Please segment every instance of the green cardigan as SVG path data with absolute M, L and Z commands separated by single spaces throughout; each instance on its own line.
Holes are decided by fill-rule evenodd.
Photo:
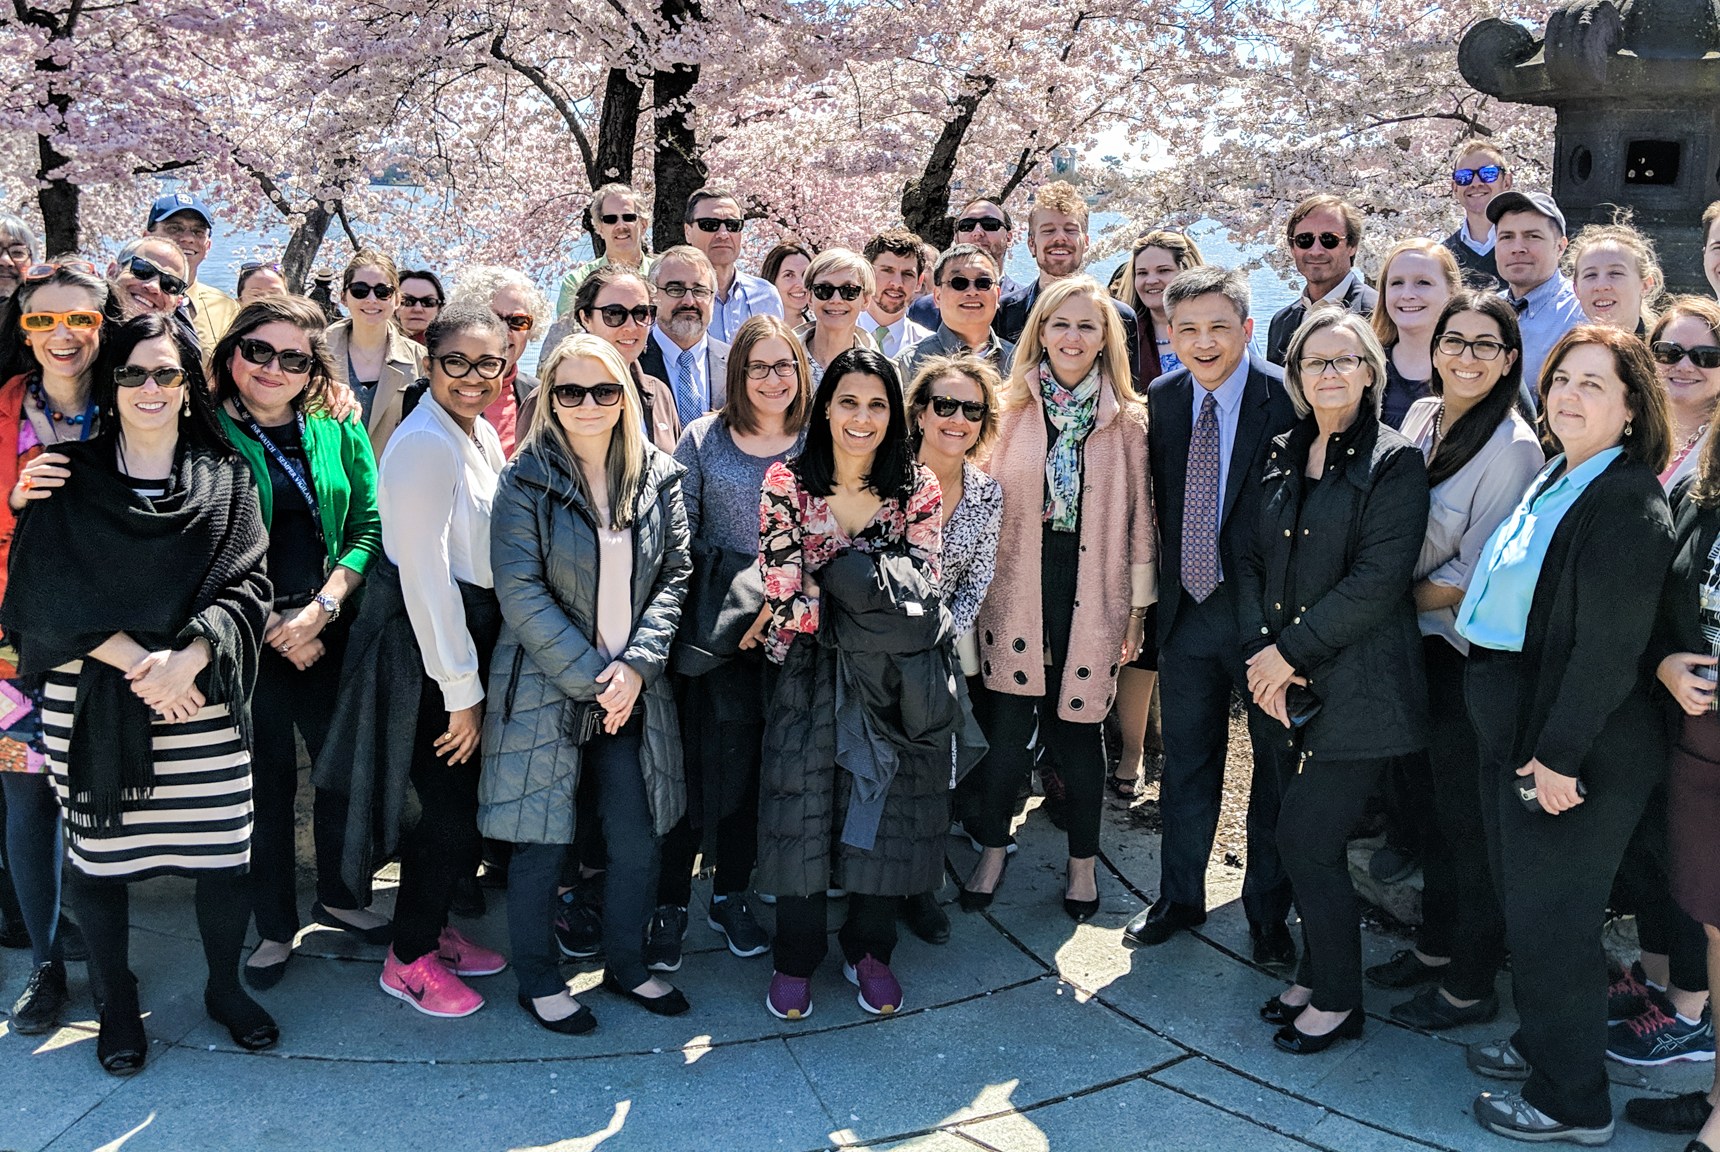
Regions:
M 377 468 L 366 429 L 355 417 L 339 423 L 323 413 L 307 416 L 305 423 L 305 448 L 325 538 L 329 547 L 328 564 L 344 566 L 363 576 L 373 559 L 382 553 L 381 521 L 377 503 Z M 216 410 L 225 432 L 256 478 L 264 526 L 272 525 L 273 487 L 268 473 L 265 450 L 224 411 Z

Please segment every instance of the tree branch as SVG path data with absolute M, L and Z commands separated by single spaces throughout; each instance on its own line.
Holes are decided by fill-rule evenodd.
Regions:
M 505 48 L 505 33 L 495 35 L 490 47 L 491 55 L 520 75 L 540 91 L 558 112 L 575 140 L 588 174 L 594 185 L 599 182 L 597 177 L 591 175 L 596 169 L 596 154 L 572 103 L 559 92 L 541 69 L 516 58 Z

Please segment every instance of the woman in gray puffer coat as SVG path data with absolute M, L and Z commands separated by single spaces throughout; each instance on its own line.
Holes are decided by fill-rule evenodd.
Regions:
M 639 397 L 614 349 L 595 337 L 578 334 L 549 353 L 540 371 L 543 393 L 519 454 L 501 474 L 492 517 L 492 560 L 503 625 L 492 665 L 492 703 L 485 722 L 479 820 L 483 835 L 514 844 L 508 887 L 509 924 L 521 1008 L 552 1032 L 580 1033 L 596 1025 L 590 1010 L 574 1001 L 558 971 L 551 916 L 563 858 L 574 837 L 576 792 L 582 772 L 594 772 L 608 858 L 605 886 L 605 987 L 659 1015 L 687 1011 L 685 996 L 646 969 L 642 955 L 645 928 L 653 907 L 660 840 L 686 809 L 682 756 L 673 699 L 663 675 L 691 570 L 690 542 L 680 489 L 682 466 L 644 440 Z

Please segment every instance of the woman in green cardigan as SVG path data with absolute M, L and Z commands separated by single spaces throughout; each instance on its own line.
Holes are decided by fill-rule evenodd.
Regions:
M 275 295 L 247 304 L 214 349 L 210 366 L 223 428 L 255 476 L 263 520 L 269 531 L 267 566 L 275 594 L 253 700 L 253 763 L 255 822 L 250 870 L 259 943 L 243 970 L 249 985 L 265 990 L 283 977 L 300 924 L 295 888 L 294 800 L 298 782 L 295 728 L 313 760 L 320 753 L 334 709 L 346 630 L 357 604 L 350 601 L 382 547 L 376 496 L 376 465 L 364 425 L 353 415 L 338 421 L 327 410 L 331 373 L 320 308 L 303 298 Z M 365 906 L 340 880 L 346 798 L 318 789 L 313 814 L 318 880 L 313 920 L 375 945 L 389 942 L 391 924 Z

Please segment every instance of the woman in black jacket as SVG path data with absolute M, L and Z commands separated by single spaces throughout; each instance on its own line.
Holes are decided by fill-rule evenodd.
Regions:
M 1304 951 L 1295 982 L 1262 1008 L 1262 1018 L 1281 1025 L 1273 1042 L 1288 1053 L 1311 1054 L 1362 1033 L 1362 979 L 1358 917 L 1346 854 L 1346 841 L 1389 758 L 1424 749 L 1427 737 L 1426 695 L 1411 586 L 1429 510 L 1426 468 L 1419 450 L 1379 420 L 1386 373 L 1383 349 L 1364 319 L 1336 309 L 1317 309 L 1296 333 L 1287 352 L 1286 385 L 1302 420 L 1273 442 L 1254 544 L 1240 574 L 1241 633 L 1249 639 L 1248 680 L 1254 703 L 1287 728 L 1286 746 L 1301 755 L 1294 775 L 1285 781 L 1277 839 L 1303 921 Z
M 1457 632 L 1471 645 L 1464 689 L 1481 756 L 1484 831 L 1505 917 L 1519 1027 L 1514 1037 L 1470 1048 L 1469 1065 L 1483 1075 L 1526 1082 L 1518 1093 L 1482 1093 L 1473 1104 L 1478 1123 L 1497 1134 L 1528 1141 L 1604 1142 L 1613 1132 L 1605 1066 L 1607 991 L 1601 932 L 1613 878 L 1650 793 L 1666 768 L 1663 721 L 1650 695 L 1651 671 L 1644 658 L 1656 612 L 1656 596 L 1672 556 L 1671 518 L 1657 476 L 1670 455 L 1666 398 L 1643 343 L 1621 329 L 1584 325 L 1566 334 L 1548 355 L 1539 384 L 1540 407 L 1558 452 L 1490 541 L 1457 614 Z

